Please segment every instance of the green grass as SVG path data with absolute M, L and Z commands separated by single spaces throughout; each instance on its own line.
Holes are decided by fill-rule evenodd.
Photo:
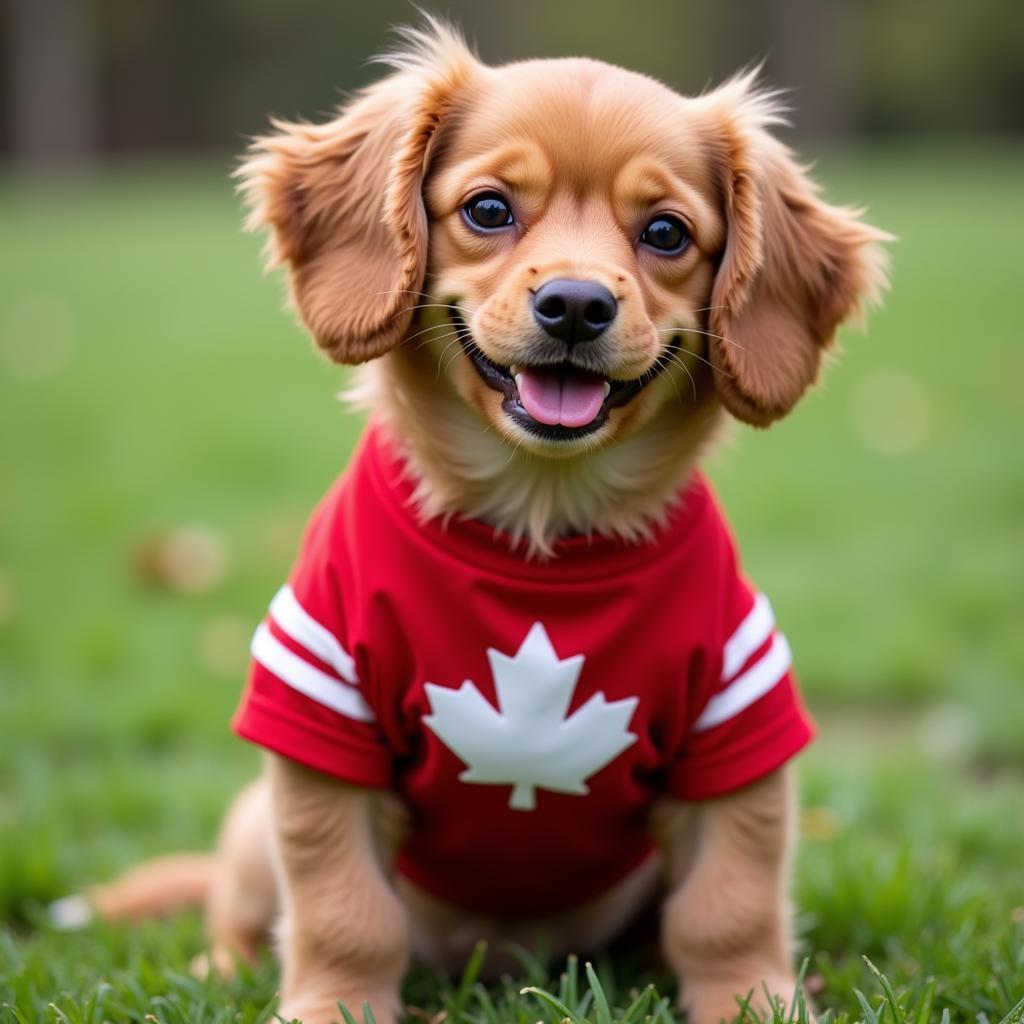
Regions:
M 155 852 L 209 846 L 228 795 L 256 769 L 257 755 L 226 731 L 244 670 L 246 638 L 287 568 L 306 513 L 344 463 L 359 428 L 333 401 L 341 375 L 321 361 L 281 309 L 280 283 L 261 279 L 255 240 L 242 236 L 223 167 L 187 166 L 119 171 L 87 184 L 5 184 L 0 190 L 0 917 L 0 1021 L 269 1020 L 276 981 L 270 961 L 230 983 L 194 981 L 187 964 L 203 944 L 199 919 L 54 935 L 41 919 L 44 903 Z M 823 737 L 801 766 L 807 815 L 796 880 L 802 955 L 815 1000 L 842 1021 L 1007 1021 L 1024 993 L 1024 581 L 1020 518 L 1024 503 L 1022 354 L 1017 326 L 1022 151 L 930 149 L 833 155 L 821 164 L 833 197 L 868 202 L 875 221 L 896 233 L 893 293 L 868 334 L 846 333 L 843 358 L 795 417 L 764 435 L 746 431 L 711 466 L 752 574 L 770 595 L 790 638 Z M 665 974 L 627 958 L 597 965 L 611 1018 L 582 975 L 573 986 L 526 960 L 521 975 L 489 989 L 415 973 L 407 989 L 409 1005 L 471 1024 L 667 1019 L 656 998 L 629 1013 L 626 1008 L 649 980 L 670 997 Z M 227 561 L 221 578 L 194 594 L 168 587 L 146 570 L 153 545 L 188 523 L 201 526 Z M 885 973 L 903 1010 L 894 1012 L 865 955 Z M 568 1004 L 566 1013 L 521 987 L 541 986 Z

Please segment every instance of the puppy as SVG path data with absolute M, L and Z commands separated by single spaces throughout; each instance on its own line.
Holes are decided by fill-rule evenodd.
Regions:
M 283 972 L 281 1016 L 318 1024 L 368 1000 L 379 1020 L 400 1014 L 399 986 L 411 954 L 456 969 L 478 939 L 545 942 L 554 957 L 603 945 L 653 900 L 661 900 L 662 950 L 680 979 L 680 1004 L 697 1024 L 735 1017 L 738 997 L 791 996 L 795 985 L 787 880 L 796 814 L 788 762 L 812 736 L 768 602 L 742 577 L 727 526 L 695 464 L 729 416 L 762 428 L 788 413 L 815 379 L 839 323 L 856 316 L 884 284 L 883 235 L 850 210 L 830 206 L 769 128 L 781 123 L 777 103 L 746 74 L 699 98 L 684 98 L 652 79 L 589 59 L 539 60 L 488 68 L 448 28 L 433 22 L 389 60 L 393 73 L 361 93 L 327 124 L 281 124 L 255 143 L 239 174 L 253 229 L 269 231 L 269 263 L 286 267 L 293 307 L 320 348 L 335 362 L 360 365 L 351 396 L 371 417 L 355 459 L 315 512 L 294 569 L 255 636 L 252 678 L 235 722 L 237 732 L 269 749 L 266 774 L 232 807 L 213 863 L 164 864 L 92 894 L 108 917 L 152 907 L 152 881 L 175 879 L 181 893 L 207 892 L 214 966 L 255 954 L 275 920 Z

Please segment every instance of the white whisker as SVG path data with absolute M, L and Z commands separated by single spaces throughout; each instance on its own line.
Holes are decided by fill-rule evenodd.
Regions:
M 456 303 L 418 303 L 404 309 L 399 310 L 388 322 L 389 323 L 400 316 L 405 315 L 417 310 L 435 308 L 449 311 L 453 309 L 457 311 L 465 320 L 470 316 L 469 312 Z
M 687 355 L 705 364 L 714 371 L 730 377 L 735 376 L 723 370 L 719 367 L 703 356 L 690 350 L 686 350 Z
M 449 341 L 452 339 L 458 340 L 458 332 L 449 332 L 445 334 L 437 337 L 429 337 L 418 343 L 414 348 L 418 351 L 427 345 Z
M 665 354 L 670 364 L 679 366 L 687 375 L 690 381 L 692 389 L 694 402 L 697 398 L 697 391 L 695 379 L 689 369 L 675 352 L 669 351 Z
M 416 338 L 431 331 L 443 328 L 449 330 L 453 329 L 453 325 L 447 322 L 438 322 L 440 323 L 433 324 L 411 335 L 405 337 L 403 340 L 407 342 L 411 341 Z
M 742 351 L 747 351 L 745 347 L 729 338 L 698 328 L 674 327 L 676 328 L 655 328 L 656 333 L 663 333 L 672 334 L 687 333 L 696 334 L 715 339 L 734 346 Z
M 447 344 L 438 357 L 438 367 L 437 374 L 435 378 L 435 384 L 439 381 L 443 373 L 446 373 L 448 368 L 458 356 L 458 351 L 449 362 L 447 367 L 444 362 L 445 358 L 452 347 L 458 344 L 460 339 L 456 337 Z
M 724 305 L 717 305 L 713 306 L 709 306 L 703 307 L 696 309 L 690 310 L 690 313 L 694 313 L 707 312 L 715 310 L 723 309 L 728 308 Z
M 683 400 L 677 384 L 673 376 L 670 371 L 666 376 L 674 388 L 678 400 L 680 404 L 686 406 Z M 694 383 L 693 387 L 694 393 L 694 399 L 696 402 L 696 388 Z M 691 377 L 691 384 L 692 382 L 692 375 Z
M 392 289 L 390 290 L 384 290 L 373 293 L 371 297 L 390 294 L 404 294 L 419 295 L 427 298 L 426 293 L 421 291 L 410 289 Z

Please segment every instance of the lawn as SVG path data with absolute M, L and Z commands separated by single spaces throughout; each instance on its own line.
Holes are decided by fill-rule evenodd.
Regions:
M 244 672 L 248 636 L 286 570 L 308 510 L 343 464 L 360 427 L 333 400 L 342 376 L 317 358 L 281 307 L 281 283 L 260 277 L 257 241 L 241 235 L 224 165 L 165 164 L 112 171 L 87 182 L 0 185 L 0 923 L 0 1022 L 138 1020 L 207 1022 L 271 1020 L 276 975 L 270 962 L 228 984 L 192 980 L 187 963 L 203 946 L 199 918 L 55 935 L 40 912 L 48 901 L 160 851 L 208 847 L 229 794 L 256 770 L 257 754 L 226 731 Z M 845 333 L 842 358 L 796 416 L 765 434 L 742 431 L 710 466 L 754 576 L 770 595 L 788 635 L 822 736 L 801 766 L 806 812 L 796 878 L 801 948 L 814 998 L 838 1020 L 872 1021 L 886 994 L 864 957 L 885 973 L 910 1021 L 1002 1021 L 1024 996 L 1024 460 L 1021 445 L 1024 357 L 1017 328 L 1024 151 L 970 146 L 831 153 L 820 165 L 833 197 L 868 203 L 873 220 L 897 234 L 892 295 L 867 334 Z M 524 960 L 523 976 L 490 990 L 415 973 L 406 994 L 424 1020 L 443 1008 L 458 1023 L 559 1021 L 567 1014 L 517 990 L 528 983 L 549 984 L 574 1003 L 573 985 Z M 667 980 L 624 959 L 596 965 L 615 1020 L 667 1015 L 652 1002 L 625 1014 L 634 987 Z M 600 998 L 580 1012 L 607 1024 Z

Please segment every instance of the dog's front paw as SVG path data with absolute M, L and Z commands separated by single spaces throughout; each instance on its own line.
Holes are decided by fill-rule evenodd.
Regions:
M 377 1024 L 392 1024 L 402 1017 L 401 1001 L 396 993 L 374 993 L 354 992 L 349 995 L 342 994 L 336 996 L 317 998 L 306 998 L 298 997 L 285 999 L 276 1014 L 283 1020 L 289 1022 L 296 1020 L 304 1024 L 343 1024 L 344 1019 L 338 1004 L 343 1004 L 357 1022 L 364 1021 L 364 1004 L 368 1003 Z
M 771 1019 L 773 1007 L 769 1001 L 768 993 L 773 1003 L 782 1005 L 786 1016 L 796 988 L 796 978 L 782 975 L 754 980 L 741 978 L 725 981 L 718 979 L 710 982 L 688 983 L 680 995 L 680 1008 L 687 1011 L 689 1024 L 719 1024 L 736 1021 L 741 1015 L 741 1006 L 748 1006 L 753 1016 L 743 1016 L 744 1022 L 751 1019 Z

